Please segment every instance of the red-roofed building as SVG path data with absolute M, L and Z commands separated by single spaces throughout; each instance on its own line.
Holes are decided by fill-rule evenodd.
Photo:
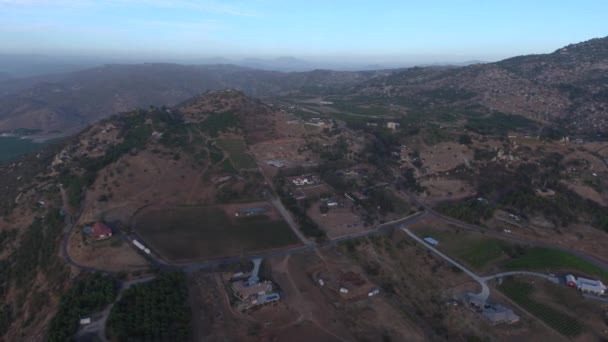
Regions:
M 93 229 L 91 235 L 92 238 L 96 240 L 101 240 L 109 238 L 112 236 L 112 229 L 104 224 L 100 222 L 98 222 L 93 225 Z

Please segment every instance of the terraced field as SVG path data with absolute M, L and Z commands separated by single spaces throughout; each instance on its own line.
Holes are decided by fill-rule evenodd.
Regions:
M 530 297 L 535 290 L 532 285 L 522 282 L 514 280 L 507 280 L 497 287 L 502 292 L 533 315 L 564 336 L 572 338 L 580 335 L 584 329 L 584 325 L 577 319 L 547 305 L 537 302 Z

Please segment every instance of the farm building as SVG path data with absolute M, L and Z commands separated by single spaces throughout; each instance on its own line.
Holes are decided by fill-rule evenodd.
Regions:
M 497 305 L 493 305 L 485 306 L 482 312 L 483 316 L 492 324 L 494 325 L 498 324 L 505 323 L 511 324 L 519 321 L 520 317 L 513 312 L 512 310 L 501 305 L 495 304 Z
M 606 291 L 606 287 L 601 281 L 597 280 L 593 280 L 579 277 L 577 280 L 577 287 L 580 291 L 599 295 L 603 295 Z
M 240 208 L 238 211 L 235 215 L 236 216 L 248 216 L 259 215 L 264 213 L 270 210 L 270 206 L 260 206 L 262 207 L 258 207 Z
M 101 240 L 109 238 L 112 236 L 112 229 L 106 225 L 100 222 L 96 222 L 98 223 L 95 223 L 90 231 L 90 237 L 95 240 Z
M 400 128 L 400 124 L 396 122 L 387 122 L 386 126 L 388 129 L 392 129 L 394 130 Z
M 601 281 L 579 277 L 577 278 L 572 275 L 567 275 L 565 279 L 567 286 L 574 287 L 583 292 L 595 294 L 599 295 L 603 295 L 606 291 L 606 287 Z
M 605 292 L 605 287 L 603 286 L 583 283 L 578 286 L 578 288 L 581 292 L 590 293 L 598 295 L 603 295 Z
M 576 278 L 572 275 L 568 275 L 565 277 L 566 283 L 566 285 L 570 287 L 577 287 L 577 285 Z
M 439 243 L 436 239 L 429 237 L 425 237 L 427 238 L 422 239 L 426 242 L 431 245 L 435 246 L 439 245 Z

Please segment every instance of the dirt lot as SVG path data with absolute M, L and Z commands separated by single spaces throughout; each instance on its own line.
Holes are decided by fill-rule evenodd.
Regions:
M 201 207 L 174 207 L 150 208 L 140 212 L 133 220 L 134 229 L 151 248 L 169 260 L 182 262 L 192 260 L 203 260 L 231 256 L 243 255 L 256 251 L 278 248 L 298 244 L 298 239 L 284 221 L 265 215 L 261 215 L 246 217 L 235 217 L 233 208 L 227 212 L 221 206 Z M 248 203 L 242 206 L 249 207 Z
M 377 286 L 366 279 L 362 270 L 339 255 L 332 252 L 324 251 L 320 259 L 318 255 L 313 254 L 297 255 L 273 262 L 273 273 L 277 281 L 286 294 L 285 301 L 289 306 L 298 310 L 304 319 L 311 322 L 327 334 L 335 336 L 338 340 L 368 340 L 373 341 L 388 338 L 395 340 L 423 340 L 419 330 L 402 317 L 387 303 L 382 295 L 371 297 L 354 295 L 349 297 L 342 296 L 331 288 L 341 282 L 342 286 L 350 286 L 357 295 Z M 329 282 L 326 287 L 320 287 L 315 280 L 315 274 L 321 274 L 327 277 Z M 357 291 L 352 284 L 346 285 L 346 279 L 361 285 Z M 332 276 L 336 283 L 331 282 Z
M 126 223 L 136 210 L 144 206 L 152 204 L 158 205 L 163 204 L 211 203 L 215 196 L 215 188 L 204 181 L 201 176 L 204 170 L 185 156 L 177 161 L 170 156 L 145 150 L 134 156 L 128 155 L 122 158 L 115 164 L 108 167 L 100 172 L 92 188 L 87 192 L 83 207 L 82 221 L 94 221 L 107 215 Z M 109 199 L 104 201 L 104 196 Z
M 317 161 L 317 157 L 311 151 L 306 151 L 298 152 L 298 149 L 302 149 L 305 148 L 307 143 L 305 139 L 301 138 L 286 138 L 268 142 L 263 142 L 250 146 L 250 149 L 254 155 L 259 164 L 265 163 L 266 161 L 273 160 L 278 160 L 284 162 L 290 167 L 316 165 Z
M 608 194 L 601 194 L 591 187 L 586 185 L 580 184 L 572 184 L 574 183 L 564 181 L 563 183 L 571 190 L 575 192 L 580 196 L 586 199 L 591 200 L 603 206 L 608 207 Z
M 443 172 L 448 171 L 468 161 L 473 160 L 473 152 L 469 147 L 455 143 L 447 142 L 427 147 L 420 152 L 424 167 L 428 168 L 428 173 L 433 174 L 439 172 Z
M 456 179 L 450 179 L 438 177 L 435 177 L 421 181 L 421 185 L 425 187 L 428 195 L 427 200 L 432 202 L 436 202 L 446 200 L 453 200 L 465 198 L 471 196 L 475 191 L 471 185 L 464 181 Z
M 319 225 L 322 229 L 326 231 L 328 237 L 332 239 L 338 237 L 361 232 L 373 229 L 373 226 L 365 226 L 362 217 L 356 208 L 352 201 L 345 198 L 341 198 L 337 201 L 345 205 L 341 207 L 339 206 L 331 207 L 326 215 L 321 214 L 319 207 L 321 202 L 314 202 L 307 211 L 308 216 Z

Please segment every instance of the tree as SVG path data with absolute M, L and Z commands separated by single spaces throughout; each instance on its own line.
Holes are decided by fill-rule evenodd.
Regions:
M 460 135 L 459 139 L 459 143 L 463 145 L 468 145 L 472 144 L 472 140 L 470 136 L 469 135 L 463 134 L 464 135 Z

